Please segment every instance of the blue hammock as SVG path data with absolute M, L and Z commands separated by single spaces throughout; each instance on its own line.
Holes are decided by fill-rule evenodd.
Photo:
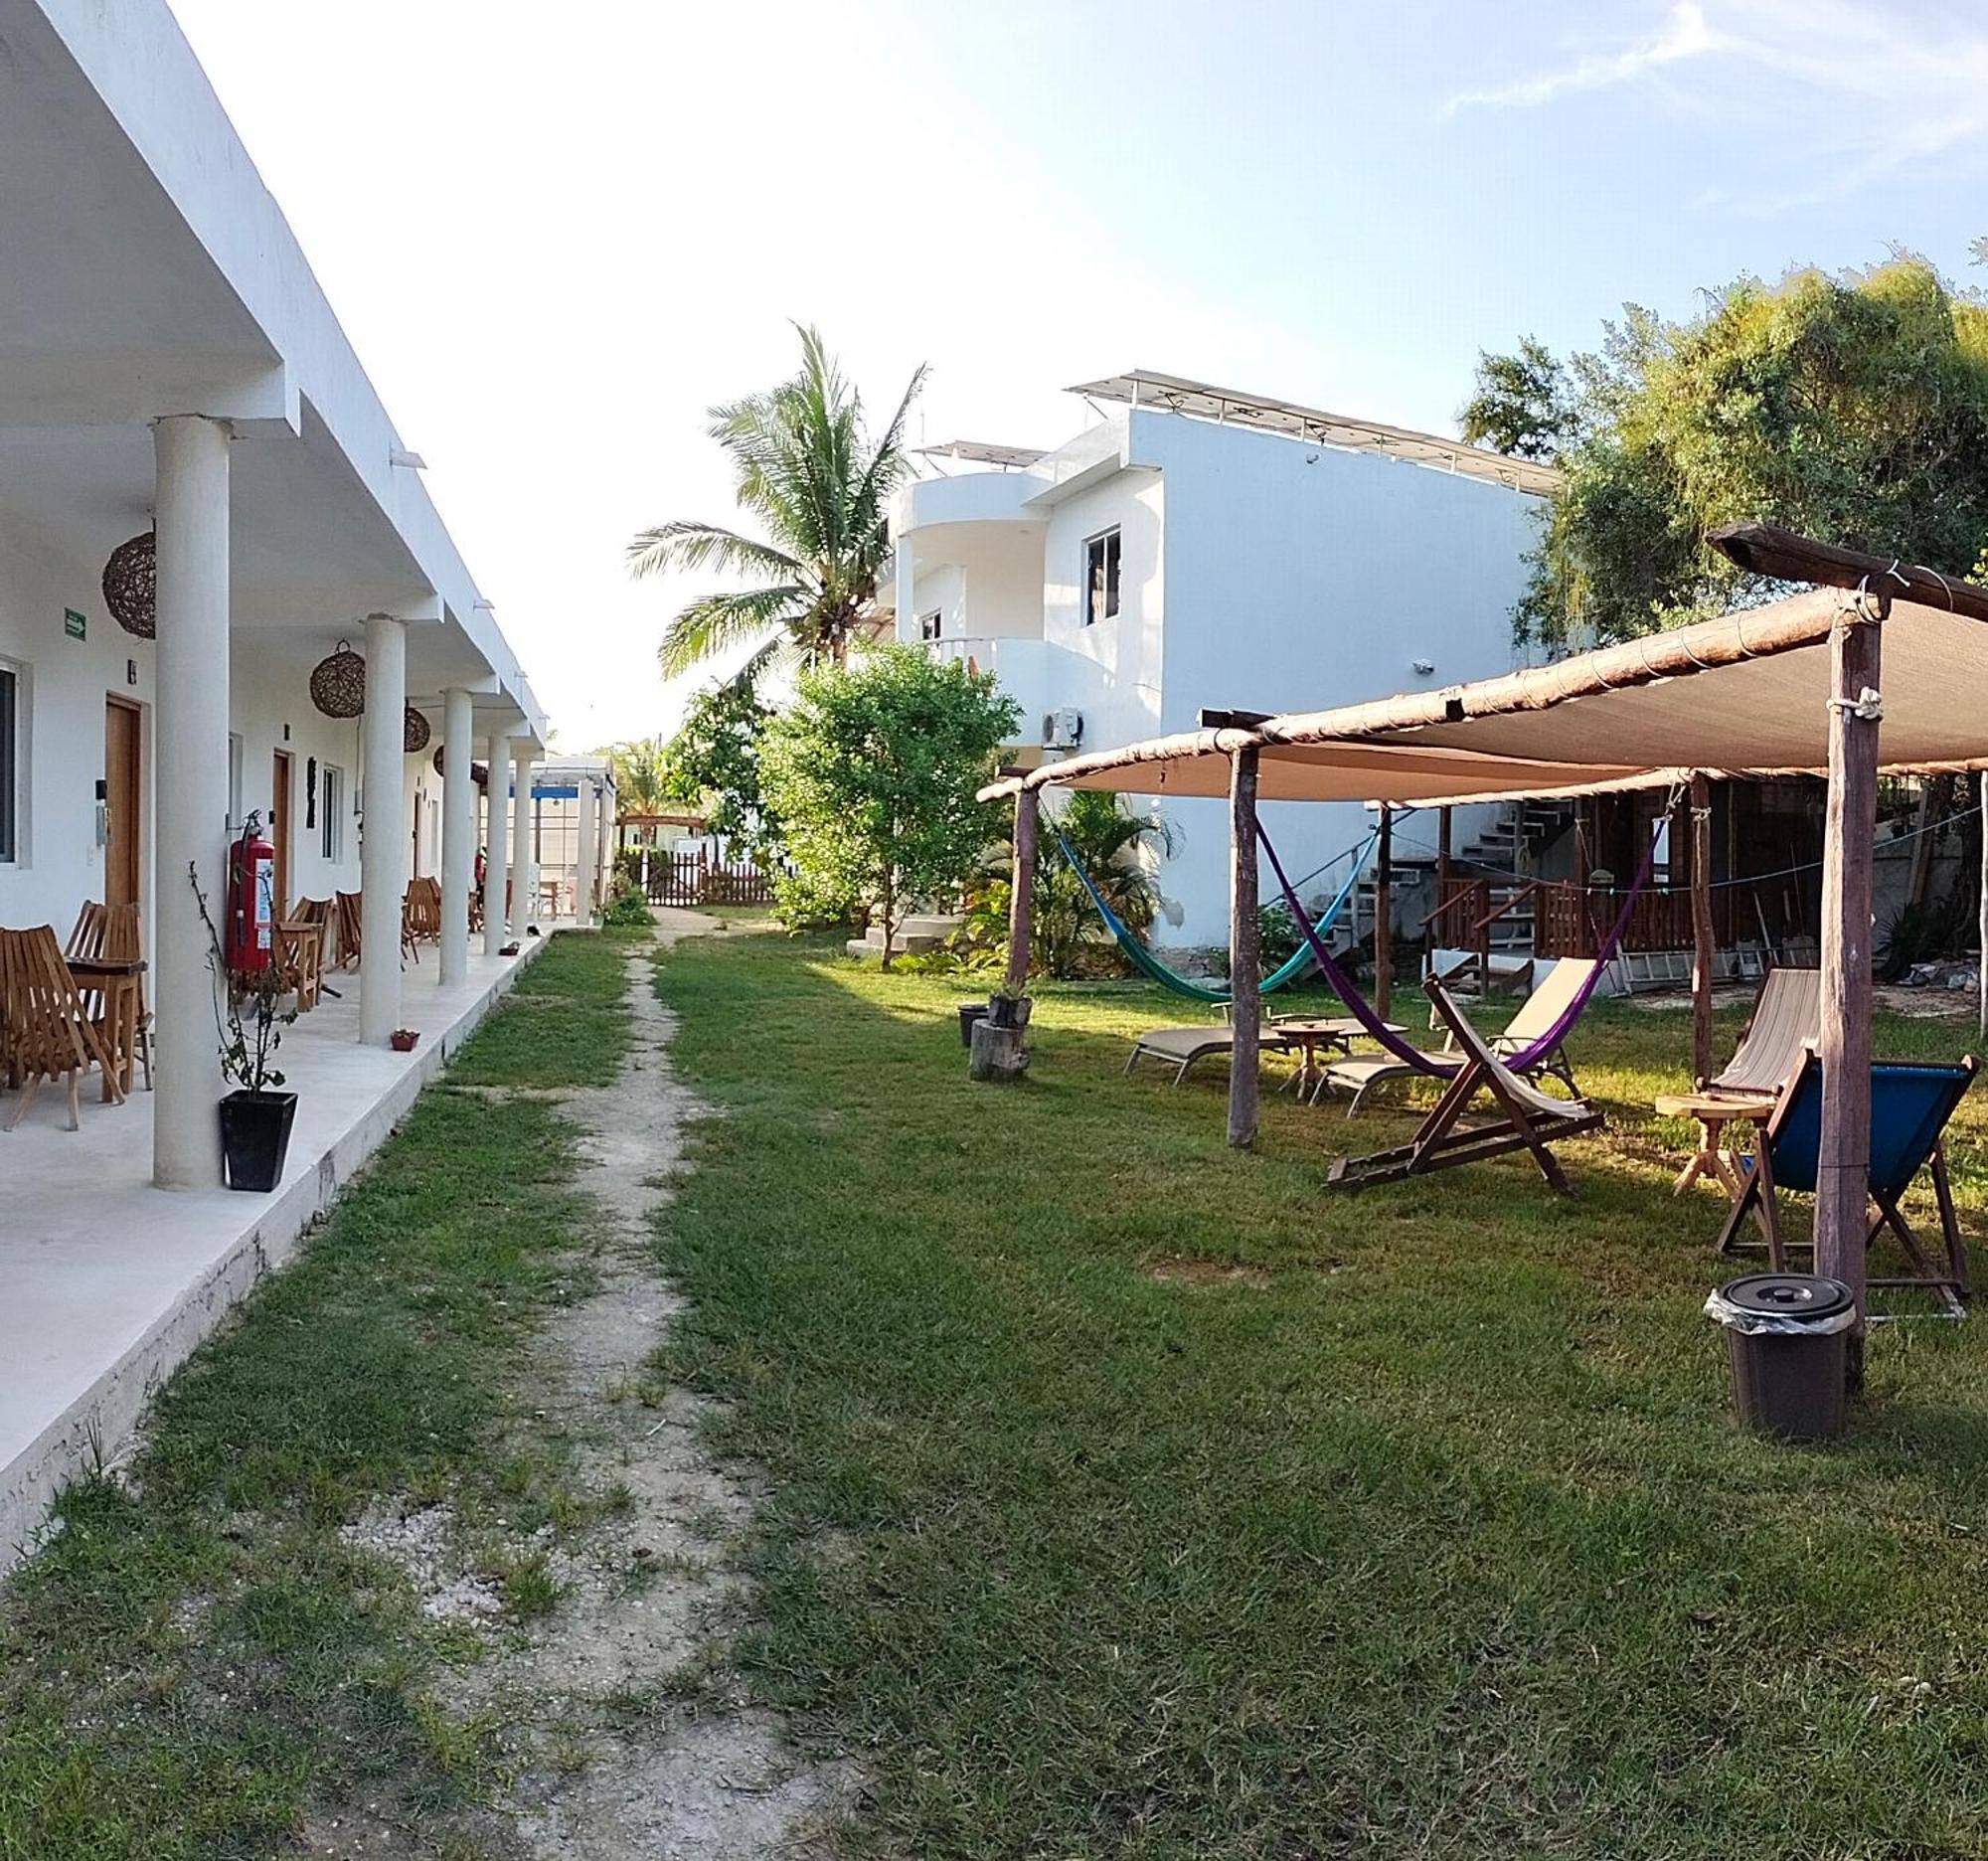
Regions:
M 1225 1006 L 1234 1000 L 1231 987 L 1207 984 L 1182 975 L 1162 963 L 1147 944 L 1112 910 L 1062 833 L 1053 826 L 1051 830 L 1068 863 L 1078 878 L 1121 953 L 1141 974 L 1178 995 L 1207 1004 Z M 1330 930 L 1349 899 L 1379 836 L 1376 828 L 1353 850 L 1349 874 L 1328 909 L 1313 925 L 1307 939 L 1302 910 L 1292 897 L 1291 908 L 1300 918 L 1301 940 L 1298 949 L 1282 965 L 1261 980 L 1258 993 L 1268 994 L 1297 980 L 1314 965 L 1313 948 L 1321 933 Z

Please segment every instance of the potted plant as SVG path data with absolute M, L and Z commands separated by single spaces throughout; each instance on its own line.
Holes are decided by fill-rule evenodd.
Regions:
M 1018 1030 L 1027 1028 L 1032 1010 L 1032 998 L 1017 986 L 1003 983 L 990 992 L 988 1007 L 988 1019 L 994 1027 Z
M 397 1028 L 390 1033 L 390 1045 L 395 1052 L 408 1053 L 414 1051 L 419 1039 L 419 1031 L 408 1028 Z
M 281 1039 L 279 1029 L 297 1019 L 295 1006 L 282 1010 L 290 988 L 274 961 L 255 971 L 230 972 L 195 867 L 189 863 L 189 877 L 209 937 L 219 1055 L 224 1076 L 238 1088 L 221 1099 L 219 1109 L 226 1180 L 231 1189 L 268 1194 L 280 1180 L 294 1121 L 297 1094 L 280 1091 L 285 1077 L 272 1063 Z

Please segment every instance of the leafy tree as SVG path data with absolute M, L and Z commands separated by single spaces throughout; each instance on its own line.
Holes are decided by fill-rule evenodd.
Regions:
M 669 798 L 702 807 L 712 831 L 728 841 L 746 844 L 762 851 L 780 846 L 779 823 L 765 802 L 760 776 L 760 736 L 772 711 L 758 700 L 749 680 L 734 679 L 701 694 L 691 702 L 681 729 L 669 745 L 664 791 Z
M 1000 746 L 1011 739 L 1021 719 L 1015 703 L 998 693 L 994 675 L 935 661 L 912 646 L 889 646 L 849 667 L 823 666 L 802 674 L 794 706 L 767 722 L 761 734 L 761 771 L 766 795 L 780 818 L 795 877 L 777 881 L 782 908 L 818 915 L 836 902 L 879 915 L 885 930 L 884 964 L 890 966 L 897 924 L 907 906 L 945 894 L 966 881 L 996 825 L 974 792 L 990 775 Z
M 1131 814 L 1118 793 L 1077 788 L 1054 816 L 1044 811 L 1034 867 L 1031 965 L 1038 972 L 1063 979 L 1083 973 L 1090 960 L 1100 957 L 1117 967 L 1117 960 L 1091 899 L 1057 841 L 1057 833 L 1120 920 L 1141 934 L 1151 927 L 1162 901 L 1158 883 L 1144 856 L 1149 844 L 1168 854 L 1175 848 L 1174 830 L 1161 816 Z M 1012 814 L 998 844 L 989 851 L 988 880 L 972 915 L 977 935 L 1005 938 L 1012 888 Z
M 1476 391 L 1458 416 L 1464 440 L 1516 457 L 1542 461 L 1554 459 L 1574 429 L 1576 418 L 1568 370 L 1536 337 L 1522 337 L 1517 353 L 1501 355 L 1481 351 L 1476 373 Z
M 1850 547 L 1967 571 L 1988 539 L 1988 308 L 1952 290 L 1927 261 L 1905 254 L 1869 270 L 1837 276 L 1797 269 L 1772 286 L 1744 277 L 1716 296 L 1702 316 L 1674 324 L 1631 306 L 1596 354 L 1574 357 L 1565 369 L 1570 411 L 1558 461 L 1566 482 L 1546 510 L 1530 585 L 1514 618 L 1519 639 L 1555 647 L 1629 637 L 1764 598 L 1778 588 L 1742 573 L 1704 545 L 1705 531 L 1728 520 L 1764 519 Z M 1522 355 L 1486 360 L 1500 381 L 1529 366 Z M 1506 431 L 1530 431 L 1516 416 Z
M 777 388 L 710 409 L 710 433 L 732 457 L 737 503 L 758 521 L 763 538 L 702 521 L 676 520 L 642 531 L 628 546 L 633 575 L 713 571 L 750 580 L 753 586 L 699 596 L 668 622 L 659 655 L 664 676 L 673 676 L 738 643 L 766 639 L 755 665 L 783 640 L 808 661 L 843 662 L 851 636 L 874 610 L 877 586 L 889 558 L 887 500 L 910 469 L 903 442 L 906 418 L 926 374 L 916 370 L 880 437 L 870 438 L 859 394 L 840 373 L 814 328 L 801 329 L 802 365 L 797 375 Z

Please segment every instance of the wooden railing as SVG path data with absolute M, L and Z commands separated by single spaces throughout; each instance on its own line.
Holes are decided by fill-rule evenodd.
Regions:
M 1621 910 L 1627 892 L 1543 880 L 1506 881 L 1452 876 L 1444 882 L 1442 899 L 1418 926 L 1436 946 L 1471 950 L 1489 973 L 1492 925 L 1524 904 L 1533 914 L 1533 951 L 1540 956 L 1594 956 Z M 1688 889 L 1647 889 L 1635 898 L 1622 940 L 1623 949 L 1640 952 L 1685 951 L 1694 946 L 1691 899 Z M 1711 897 L 1715 939 L 1723 948 L 1758 933 L 1753 885 L 1715 885 Z M 1783 901 L 1769 895 L 1765 900 L 1769 921 L 1779 923 Z M 1494 902 L 1495 890 L 1508 890 L 1508 897 Z

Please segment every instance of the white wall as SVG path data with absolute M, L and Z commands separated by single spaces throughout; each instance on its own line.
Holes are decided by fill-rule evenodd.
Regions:
M 1270 432 L 1137 411 L 1130 416 L 1129 457 L 1163 475 L 1164 503 L 1165 661 L 1155 731 L 1191 730 L 1202 707 L 1278 712 L 1316 709 L 1407 690 L 1437 688 L 1502 672 L 1513 664 L 1510 614 L 1524 585 L 1538 501 L 1497 485 L 1395 459 L 1311 445 Z M 1161 877 L 1164 891 L 1183 908 L 1164 938 L 1184 944 L 1220 943 L 1228 936 L 1228 828 L 1224 803 L 1189 800 L 1167 805 L 1184 843 Z M 1266 804 L 1263 822 L 1294 880 L 1358 841 L 1372 821 L 1360 804 Z M 1086 735 L 1086 749 L 1117 740 Z

